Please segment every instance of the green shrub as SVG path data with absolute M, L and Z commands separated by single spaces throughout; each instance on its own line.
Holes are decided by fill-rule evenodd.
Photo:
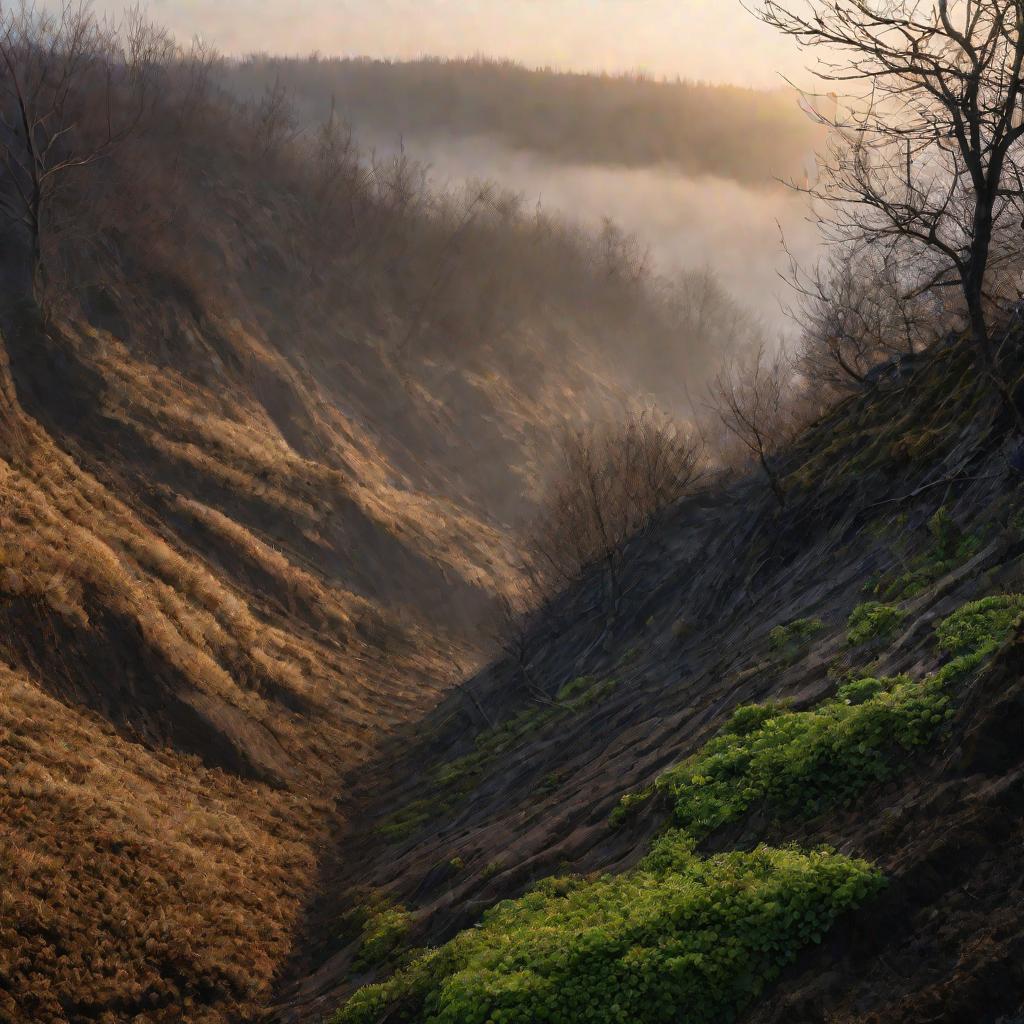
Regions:
M 872 677 L 867 677 L 852 681 L 840 687 L 837 692 L 836 699 L 841 702 L 852 705 L 860 705 L 873 698 L 886 688 L 885 680 Z
M 785 625 L 778 625 L 769 632 L 769 646 L 774 651 L 795 651 L 806 644 L 816 635 L 826 628 L 824 622 L 819 618 L 802 618 Z
M 773 707 L 765 714 L 759 706 L 739 707 L 723 730 L 694 756 L 660 776 L 655 785 L 673 801 L 676 823 L 698 840 L 746 813 L 754 804 L 763 803 L 783 815 L 810 815 L 849 801 L 875 783 L 890 778 L 896 771 L 895 751 L 923 745 L 945 719 L 949 702 L 940 685 L 930 681 L 917 683 L 904 676 L 887 680 L 866 679 L 844 687 L 836 698 L 807 711 L 795 712 Z
M 410 915 L 404 907 L 390 903 L 385 899 L 367 912 L 361 932 L 361 946 L 352 966 L 358 970 L 365 970 L 385 963 L 406 939 L 410 925 Z
M 503 859 L 488 862 L 481 873 L 481 878 L 486 881 L 494 877 L 504 870 L 505 866 Z
M 1009 636 L 1024 614 L 1024 595 L 1013 595 L 992 596 L 964 605 L 941 623 L 936 631 L 940 649 L 957 656 L 985 656 L 995 651 Z
M 952 713 L 947 683 L 973 669 L 996 650 L 1024 618 L 1024 595 L 999 595 L 966 604 L 937 625 L 936 636 L 940 649 L 956 657 L 921 683 L 904 676 L 886 679 L 864 678 L 841 685 L 835 697 L 807 711 L 793 712 L 778 704 L 739 706 L 719 734 L 688 760 L 660 775 L 653 788 L 672 799 L 677 824 L 698 840 L 746 813 L 755 804 L 762 803 L 780 814 L 812 814 L 853 799 L 872 784 L 892 778 L 898 768 L 898 751 L 923 746 Z M 866 632 L 889 628 L 883 624 L 902 621 L 900 610 L 876 604 L 862 606 L 851 618 L 851 625 Z M 648 794 L 626 795 L 612 818 L 617 823 L 624 821 L 633 804 Z
M 609 818 L 609 825 L 614 828 L 620 827 L 636 813 L 637 809 L 649 801 L 655 794 L 655 786 L 650 786 L 638 792 L 625 794 L 613 810 Z
M 826 851 L 808 853 L 762 847 L 750 853 L 728 853 L 705 859 L 694 854 L 691 840 L 677 831 L 662 838 L 642 865 L 629 873 L 588 882 L 577 879 L 552 879 L 517 900 L 502 902 L 486 914 L 478 927 L 464 931 L 440 949 L 430 951 L 385 983 L 359 990 L 333 1019 L 333 1024 L 375 1024 L 383 1019 L 441 1024 L 663 1024 L 712 1024 L 731 1019 L 761 992 L 806 945 L 820 940 L 838 916 L 875 894 L 885 883 L 868 864 Z
M 787 705 L 780 702 L 767 702 L 763 704 L 742 705 L 736 708 L 723 728 L 724 732 L 739 736 L 747 736 L 763 728 L 766 722 L 781 715 L 787 711 Z
M 852 647 L 871 641 L 885 638 L 895 632 L 906 616 L 905 612 L 894 606 L 873 601 L 861 604 L 854 609 L 848 620 L 848 642 Z
M 933 553 L 936 558 L 942 560 L 953 560 L 966 553 L 963 547 L 966 538 L 962 531 L 949 513 L 946 507 L 942 506 L 934 514 L 929 521 L 928 528 L 933 540 Z

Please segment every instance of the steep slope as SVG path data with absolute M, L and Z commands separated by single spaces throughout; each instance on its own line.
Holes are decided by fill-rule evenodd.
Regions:
M 424 446 L 381 452 L 370 421 L 339 411 L 358 397 L 328 393 L 297 365 L 234 322 L 181 313 L 165 301 L 170 330 L 135 319 L 121 337 L 76 318 L 53 324 L 44 332 L 23 324 L 8 335 L 12 358 L 0 491 L 3 528 L 2 649 L 5 686 L 3 835 L 8 868 L 2 1011 L 10 1020 L 169 1019 L 223 1020 L 254 1013 L 287 946 L 291 922 L 308 890 L 319 841 L 332 822 L 339 772 L 362 762 L 390 730 L 425 713 L 454 674 L 479 656 L 470 639 L 491 600 L 510 583 L 512 551 L 499 522 L 483 518 L 472 494 L 487 478 L 467 482 L 428 447 L 459 427 L 428 394 L 410 400 L 397 380 L 375 386 L 368 403 L 396 392 L 407 416 L 424 418 Z M 173 364 L 148 348 L 177 332 Z M 512 422 L 505 459 L 522 443 Z M 153 887 L 146 900 L 132 898 L 139 885 Z M 113 939 L 102 922 L 118 922 Z
M 63 337 L 49 355 L 66 364 L 92 351 L 93 367 L 51 376 L 61 420 L 75 428 L 60 441 L 15 404 L 7 409 L 0 512 L 3 524 L 2 639 L 4 686 L 2 830 L 5 866 L 2 1016 L 8 1020 L 179 1019 L 184 1005 L 200 1020 L 251 1014 L 264 996 L 311 878 L 317 845 L 332 816 L 329 799 L 340 768 L 365 758 L 383 731 L 430 706 L 449 672 L 450 646 L 315 568 L 317 515 L 299 458 L 281 450 L 273 473 L 258 474 L 260 455 L 269 464 L 266 434 L 247 452 L 244 419 L 223 454 L 234 456 L 232 488 L 222 482 L 227 468 L 181 438 L 185 456 L 161 462 L 162 445 L 196 394 L 166 374 L 129 392 L 130 407 L 164 423 L 144 447 L 105 410 L 118 408 L 115 369 L 139 371 L 110 338 L 105 358 L 87 348 L 87 335 Z M 407 585 L 442 589 L 443 571 L 378 530 L 363 533 L 390 571 L 408 570 Z M 219 403 L 210 402 L 189 424 L 232 425 L 210 413 Z M 97 379 L 110 391 L 82 392 L 81 383 Z M 41 336 L 32 361 L 45 358 Z M 83 445 L 104 436 L 83 458 Z
M 786 459 L 787 508 L 779 510 L 758 480 L 739 481 L 690 499 L 628 547 L 621 605 L 611 623 L 601 609 L 602 581 L 591 577 L 551 608 L 530 639 L 527 670 L 542 692 L 523 691 L 517 666 L 499 663 L 447 698 L 417 736 L 396 744 L 386 765 L 394 782 L 385 794 L 353 787 L 351 825 L 320 885 L 337 899 L 308 913 L 306 949 L 282 995 L 279 1020 L 308 1020 L 339 1005 L 356 988 L 410 963 L 403 950 L 444 941 L 496 904 L 553 875 L 581 874 L 584 892 L 594 872 L 634 872 L 655 834 L 671 823 L 695 834 L 702 854 L 795 842 L 804 850 L 825 842 L 876 864 L 889 885 L 831 931 L 820 950 L 804 954 L 751 1013 L 754 1020 L 818 1021 L 1007 1020 L 1021 1011 L 1019 817 L 1022 777 L 1018 639 L 999 649 L 1019 618 L 1020 598 L 997 599 L 999 627 L 968 602 L 1024 590 L 1018 473 L 1011 458 L 1019 442 L 971 372 L 969 353 L 953 342 L 872 393 L 846 402 L 808 432 Z M 665 769 L 698 756 L 740 705 L 792 701 L 782 720 L 794 744 L 762 782 L 746 781 L 747 753 L 722 786 L 728 810 L 688 820 L 680 808 L 719 770 L 698 762 L 674 776 Z M 492 957 L 494 988 L 471 968 L 444 990 L 446 1000 L 466 996 L 479 1011 L 515 1015 L 531 991 L 528 923 L 504 954 L 525 973 L 515 982 Z M 903 708 L 922 707 L 919 733 L 856 732 L 860 722 L 898 722 Z M 391 945 L 364 951 L 381 927 L 380 905 L 405 908 Z M 415 964 L 404 969 L 420 1000 L 446 982 Z M 556 896 L 545 905 L 546 925 L 558 935 L 560 905 Z M 488 942 L 486 923 L 449 968 Z M 413 1002 L 391 1006 L 396 1019 L 424 1019 Z M 778 777 L 793 779 L 786 803 L 770 788 Z M 731 734 L 762 737 L 758 719 Z M 963 651 L 948 639 L 971 623 Z M 565 955 L 583 956 L 567 931 Z M 613 940 L 593 931 L 591 951 Z M 642 795 L 613 815 L 626 793 Z M 747 989 L 728 1009 L 750 1005 Z M 643 1019 L 663 1019 L 648 1001 Z

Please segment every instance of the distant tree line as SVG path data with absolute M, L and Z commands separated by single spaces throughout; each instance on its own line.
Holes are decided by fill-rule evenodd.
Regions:
M 293 58 L 253 54 L 224 68 L 227 87 L 244 97 L 255 97 L 272 82 L 281 82 L 296 99 L 300 112 L 312 117 L 331 102 L 362 130 L 372 129 L 393 136 L 492 137 L 511 147 L 571 163 L 638 167 L 665 166 L 687 175 L 714 175 L 760 186 L 770 186 L 773 176 L 796 175 L 819 132 L 798 108 L 789 90 L 764 91 L 686 81 L 666 81 L 635 74 L 599 75 L 530 68 L 508 61 L 428 59 L 404 62 L 319 57 Z

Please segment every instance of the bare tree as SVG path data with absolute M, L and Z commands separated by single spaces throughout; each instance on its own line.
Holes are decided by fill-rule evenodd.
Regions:
M 551 593 L 550 589 L 542 587 L 539 579 L 529 566 L 525 566 L 520 581 L 506 593 L 499 595 L 494 613 L 487 624 L 487 631 L 504 658 L 513 668 L 517 685 L 525 692 L 536 695 L 541 692 L 530 669 L 530 662 L 533 651 L 532 636 L 534 626 L 539 619 L 540 610 L 546 606 Z
M 1020 233 L 1002 230 L 1020 221 L 1022 186 L 1019 150 L 1024 131 L 1022 112 L 1022 65 L 1024 61 L 1024 0 L 938 0 L 934 5 L 915 0 L 751 0 L 750 8 L 762 21 L 820 53 L 816 73 L 828 84 L 860 83 L 860 93 L 839 99 L 835 113 L 819 113 L 820 121 L 833 129 L 820 180 L 807 190 L 828 207 L 827 226 L 833 242 L 877 245 L 888 259 L 904 257 L 928 264 L 929 271 L 921 290 L 955 286 L 962 292 L 972 339 L 984 370 L 1021 421 L 1001 373 L 986 306 L 990 271 L 998 264 L 1016 258 Z
M 705 467 L 703 441 L 653 409 L 629 416 L 624 424 L 614 428 L 569 430 L 562 440 L 560 470 L 528 532 L 525 546 L 533 564 L 544 577 L 563 585 L 576 579 L 587 567 L 598 564 L 604 567 L 610 606 L 614 613 L 620 596 L 619 561 L 623 544 L 658 512 L 684 496 L 700 478 Z
M 215 74 L 223 65 L 223 58 L 213 45 L 199 36 L 194 36 L 187 50 L 178 54 L 177 67 L 183 74 L 180 100 L 178 104 L 178 116 L 183 123 L 198 120 L 205 116 L 208 110 Z
M 330 208 L 340 187 L 358 173 L 358 161 L 351 126 L 337 116 L 336 101 L 332 96 L 328 115 L 317 131 L 314 167 L 315 171 L 314 191 L 321 206 Z
M 781 508 L 785 505 L 786 497 L 775 462 L 777 454 L 795 435 L 800 424 L 791 362 L 782 347 L 771 355 L 762 344 L 752 356 L 733 360 L 721 369 L 708 386 L 712 409 L 727 432 L 736 439 L 744 452 L 755 460 L 763 471 Z
M 286 88 L 278 75 L 273 83 L 268 85 L 259 99 L 250 106 L 250 116 L 254 142 L 260 155 L 264 157 L 276 156 L 299 136 L 299 126 L 293 105 Z
M 27 232 L 30 247 L 32 290 L 38 306 L 45 316 L 47 276 L 46 247 L 54 201 L 69 175 L 98 161 L 137 128 L 144 110 L 148 81 L 146 64 L 155 56 L 152 40 L 135 14 L 129 18 L 127 40 L 131 49 L 121 50 L 116 30 L 98 23 L 87 3 L 66 0 L 55 13 L 24 0 L 19 6 L 0 11 L 0 162 L 5 172 L 0 194 L 0 212 Z
M 940 319 L 935 293 L 909 292 L 894 263 L 882 260 L 877 253 L 868 250 L 858 254 L 836 252 L 806 272 L 793 260 L 789 280 L 798 293 L 799 304 L 788 312 L 801 328 L 802 336 L 797 362 L 802 378 L 835 393 L 863 386 L 872 368 L 885 359 L 921 351 L 937 339 Z

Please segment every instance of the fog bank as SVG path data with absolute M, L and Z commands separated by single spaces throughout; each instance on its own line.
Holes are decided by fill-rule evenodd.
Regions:
M 474 179 L 491 180 L 524 195 L 527 204 L 540 203 L 544 209 L 571 217 L 592 228 L 608 217 L 647 245 L 656 270 L 671 276 L 675 271 L 711 267 L 736 300 L 762 319 L 771 334 L 791 327 L 782 310 L 790 289 L 780 277 L 788 262 L 780 242 L 782 232 L 791 251 L 803 260 L 814 259 L 819 243 L 817 229 L 808 220 L 807 199 L 782 185 L 751 189 L 734 181 L 708 177 L 690 178 L 668 169 L 638 169 L 565 165 L 482 138 L 470 139 L 407 137 L 402 142 L 409 156 L 428 163 L 434 184 L 457 184 Z M 372 137 L 359 130 L 360 141 L 385 156 L 397 150 L 395 138 Z

